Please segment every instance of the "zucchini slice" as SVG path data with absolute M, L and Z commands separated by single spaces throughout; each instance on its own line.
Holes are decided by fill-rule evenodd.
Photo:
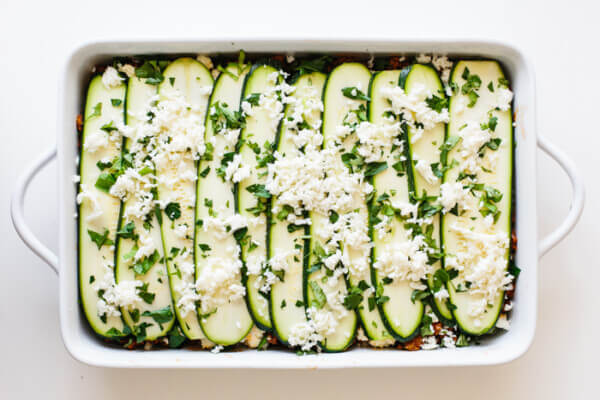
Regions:
M 369 252 L 357 251 L 346 243 L 339 243 L 338 248 L 346 261 L 342 266 L 346 272 L 338 276 L 332 272 L 340 266 L 333 269 L 322 267 L 308 275 L 307 292 L 307 305 L 312 308 L 324 294 L 328 301 L 326 305 L 334 314 L 338 314 L 344 308 L 351 308 L 348 312 L 339 319 L 334 334 L 325 334 L 321 346 L 323 350 L 332 352 L 343 351 L 352 344 L 357 328 L 357 314 L 352 309 L 358 309 L 364 326 L 370 326 L 377 321 L 371 318 L 379 316 L 368 309 L 366 296 L 360 295 L 360 303 L 352 307 L 348 307 L 348 286 L 358 287 L 360 281 L 369 279 Z M 324 109 L 322 130 L 324 151 L 335 149 L 340 155 L 340 163 L 343 159 L 342 153 L 350 152 L 355 143 L 354 134 L 344 138 L 338 136 L 338 128 L 343 125 L 350 112 L 360 109 L 366 114 L 366 101 L 362 99 L 351 100 L 343 93 L 351 88 L 355 88 L 356 92 L 367 92 L 371 75 L 369 71 L 364 65 L 357 63 L 345 63 L 336 67 L 329 75 L 325 85 L 323 96 Z M 327 216 L 317 212 L 311 212 L 310 258 L 309 268 L 321 262 L 319 254 L 324 252 L 325 243 L 319 243 L 319 232 L 328 230 L 328 225 L 341 218 L 368 226 L 368 211 L 364 199 L 359 195 L 353 193 L 352 206 L 344 215 L 331 213 Z M 346 303 L 338 310 L 339 305 L 328 304 L 333 297 L 343 297 Z M 330 296 L 317 289 L 321 285 L 327 285 Z M 383 326 L 379 320 L 379 329 Z M 331 283 L 332 278 L 335 282 Z
M 376 299 L 379 310 L 388 331 L 397 339 L 401 341 L 406 341 L 411 339 L 416 335 L 424 313 L 424 308 L 421 301 L 412 302 L 411 297 L 413 290 L 408 280 L 394 279 L 390 282 L 386 281 L 386 276 L 376 267 L 382 253 L 389 253 L 400 243 L 404 243 L 410 239 L 410 235 L 404 227 L 404 222 L 392 216 L 389 220 L 386 230 L 380 234 L 374 227 L 380 223 L 378 201 L 382 195 L 389 196 L 390 203 L 406 203 L 410 202 L 409 189 L 409 176 L 406 172 L 406 165 L 405 154 L 400 146 L 390 150 L 387 156 L 388 169 L 374 176 L 372 180 L 375 192 L 374 200 L 371 206 L 370 224 L 372 229 L 373 251 L 372 255 L 373 259 L 372 270 L 373 280 L 380 292 Z M 371 81 L 369 116 L 370 122 L 374 124 L 385 124 L 390 122 L 385 115 L 390 109 L 388 99 L 383 93 L 384 88 L 391 88 L 397 86 L 401 71 L 396 70 L 378 72 Z M 388 301 L 377 301 L 380 298 Z
M 438 123 L 432 129 L 427 129 L 417 136 L 411 126 L 407 127 L 407 137 L 406 144 L 409 154 L 410 175 L 412 184 L 412 191 L 417 197 L 422 196 L 424 191 L 429 196 L 439 196 L 441 181 L 439 177 L 432 175 L 426 177 L 416 168 L 417 162 L 422 161 L 428 168 L 432 165 L 440 164 L 440 146 L 444 143 L 446 127 L 444 123 Z M 430 92 L 440 100 L 440 104 L 445 102 L 446 98 L 442 84 L 437 73 L 433 67 L 427 65 L 415 64 L 402 71 L 399 84 L 409 96 L 416 90 L 425 90 Z M 446 322 L 452 321 L 453 317 L 446 303 L 448 299 L 434 296 L 431 305 L 438 317 Z M 440 215 L 436 214 L 432 220 L 433 230 L 432 235 L 439 250 L 440 247 Z M 430 290 L 434 290 L 434 274 L 429 274 L 428 283 Z M 437 261 L 434 265 L 434 270 L 441 268 L 441 261 Z M 436 178 L 433 181 L 432 176 Z
M 101 171 L 102 162 L 111 163 L 121 156 L 121 138 L 115 136 L 119 132 L 101 127 L 114 126 L 124 120 L 124 106 L 126 87 L 124 83 L 114 87 L 105 87 L 102 81 L 102 75 L 97 75 L 89 83 L 84 116 L 85 120 L 82 137 L 82 146 L 80 162 L 80 182 L 77 200 L 79 204 L 79 270 L 80 292 L 82 306 L 87 319 L 94 332 L 103 337 L 124 336 L 124 324 L 119 311 L 104 296 L 109 288 L 114 287 L 114 246 L 120 209 L 120 201 L 106 192 L 110 186 L 110 177 L 107 171 Z
M 194 284 L 194 245 L 193 240 L 195 217 L 196 164 L 199 150 L 190 148 L 188 144 L 182 145 L 184 140 L 196 142 L 202 133 L 197 132 L 198 127 L 203 128 L 209 96 L 213 83 L 212 75 L 202 64 L 190 58 L 181 58 L 171 62 L 163 72 L 164 80 L 159 86 L 159 106 L 169 110 L 167 117 L 172 116 L 177 119 L 176 123 L 165 122 L 165 129 L 173 129 L 179 141 L 170 140 L 169 131 L 162 133 L 160 151 L 155 157 L 158 197 L 162 210 L 158 212 L 165 258 L 167 262 L 170 286 L 178 322 L 186 337 L 192 340 L 197 340 L 205 338 L 199 323 L 195 303 L 197 299 Z
M 288 346 L 290 335 L 294 335 L 294 329 L 307 321 L 304 304 L 304 274 L 306 270 L 308 259 L 308 241 L 305 236 L 309 233 L 308 225 L 303 229 L 298 225 L 294 225 L 289 222 L 288 216 L 295 213 L 281 200 L 276 195 L 272 199 L 272 219 L 269 228 L 269 245 L 268 260 L 278 259 L 285 263 L 283 280 L 276 281 L 271 287 L 270 300 L 270 312 L 273 329 L 279 340 Z M 318 72 L 300 75 L 292 85 L 295 89 L 290 96 L 294 101 L 286 105 L 283 121 L 280 125 L 280 130 L 277 151 L 282 158 L 299 156 L 303 151 L 305 143 L 296 141 L 300 131 L 307 132 L 306 130 L 320 129 L 321 119 L 321 111 L 313 112 L 309 104 L 320 103 L 326 76 Z M 294 116 L 297 111 L 298 106 L 302 111 L 301 124 L 308 124 L 310 128 L 306 127 L 299 128 Z
M 246 115 L 245 126 L 242 130 L 238 147 L 242 165 L 250 170 L 249 176 L 239 182 L 236 187 L 236 211 L 251 222 L 247 228 L 247 236 L 243 239 L 241 255 L 247 272 L 246 283 L 246 297 L 249 310 L 256 325 L 263 330 L 271 330 L 271 324 L 269 312 L 268 294 L 270 283 L 265 274 L 270 274 L 267 270 L 267 254 L 268 242 L 267 227 L 270 223 L 268 197 L 263 190 L 267 171 L 267 163 L 271 156 L 276 143 L 279 124 L 284 106 L 276 99 L 273 91 L 283 78 L 275 67 L 265 64 L 258 64 L 253 66 L 244 83 L 241 107 L 242 112 Z M 260 102 L 265 95 L 269 103 L 261 107 Z M 279 105 L 282 109 L 275 109 Z
M 116 283 L 138 281 L 144 285 L 144 291 L 152 295 L 143 297 L 143 301 L 135 307 L 121 307 L 123 318 L 133 333 L 140 332 L 142 325 L 146 335 L 146 340 L 153 340 L 166 334 L 172 328 L 174 317 L 168 275 L 163 256 L 164 252 L 162 242 L 160 226 L 154 212 L 150 210 L 148 216 L 136 216 L 135 209 L 141 204 L 137 201 L 140 191 L 134 197 L 128 193 L 122 204 L 117 243 Z M 131 77 L 128 82 L 126 103 L 127 113 L 127 126 L 134 130 L 141 124 L 148 123 L 144 117 L 150 102 L 157 90 L 156 86 L 145 83 L 139 77 Z M 147 155 L 143 148 L 132 154 L 132 139 L 126 138 L 124 154 L 131 155 L 131 166 L 136 172 L 131 179 L 126 173 L 123 177 L 144 187 L 148 195 L 152 196 L 151 189 L 155 182 L 152 177 L 151 164 L 144 161 Z M 136 259 L 138 249 L 149 245 L 155 251 Z M 146 178 L 137 175 L 142 170 Z
M 234 227 L 235 208 L 234 184 L 226 176 L 225 171 L 235 153 L 240 129 L 240 116 L 235 114 L 239 108 L 243 83 L 249 67 L 231 63 L 226 68 L 227 73 L 221 73 L 216 82 L 209 103 L 209 114 L 206 122 L 205 141 L 211 148 L 199 164 L 196 198 L 195 256 L 196 266 L 196 277 L 210 285 L 219 272 L 229 271 L 228 282 L 243 293 L 242 270 L 239 246 L 234 236 L 244 228 Z M 210 340 L 221 345 L 231 345 L 239 342 L 248 334 L 253 324 L 242 293 L 234 300 L 226 299 L 219 304 L 207 308 L 208 304 L 204 303 L 199 311 L 202 329 Z M 214 291 L 212 296 L 227 296 L 230 294 Z M 228 230 L 223 230 L 226 221 L 231 224 Z M 232 115 L 233 119 L 227 119 L 225 115 Z
M 504 287 L 510 285 L 512 279 L 508 272 L 510 244 L 513 159 L 513 138 L 511 105 L 512 95 L 501 67 L 496 61 L 461 61 L 456 64 L 451 77 L 451 84 L 460 90 L 451 97 L 449 108 L 450 117 L 446 143 L 454 139 L 458 140 L 446 156 L 449 164 L 455 159 L 460 161 L 459 166 L 455 166 L 446 171 L 442 188 L 441 202 L 454 211 L 445 213 L 442 219 L 442 239 L 445 255 L 444 262 L 446 270 L 463 269 L 446 284 L 454 308 L 452 312 L 459 327 L 463 332 L 473 335 L 482 335 L 494 327 L 502 308 L 504 297 Z M 455 201 L 450 202 L 450 188 L 456 184 L 455 190 L 462 191 L 463 200 L 457 206 Z M 482 264 L 487 266 L 488 272 L 469 283 L 469 277 L 475 277 Z M 473 161 L 470 167 L 463 159 Z M 482 292 L 491 293 L 486 297 Z M 482 248 L 486 251 L 476 251 Z

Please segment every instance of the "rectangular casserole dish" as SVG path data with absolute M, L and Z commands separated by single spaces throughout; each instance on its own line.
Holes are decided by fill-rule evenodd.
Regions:
M 41 157 L 20 179 L 14 194 L 11 211 L 16 230 L 30 248 L 39 255 L 59 273 L 60 323 L 65 346 L 74 358 L 87 364 L 107 367 L 214 368 L 321 368 L 491 365 L 508 362 L 524 354 L 533 340 L 536 325 L 538 259 L 568 233 L 576 223 L 583 207 L 583 186 L 570 160 L 536 134 L 535 82 L 529 62 L 518 50 L 505 44 L 476 41 L 352 40 L 219 40 L 95 42 L 79 47 L 69 57 L 63 70 L 59 89 L 59 112 L 56 148 Z M 456 57 L 479 57 L 496 59 L 502 64 L 512 84 L 515 95 L 515 151 L 516 229 L 518 240 L 516 263 L 522 270 L 517 284 L 509 331 L 482 341 L 481 345 L 463 348 L 413 352 L 356 348 L 344 353 L 311 355 L 299 357 L 292 352 L 275 350 L 259 352 L 253 350 L 216 354 L 188 349 L 161 351 L 129 351 L 105 345 L 89 329 L 78 303 L 77 258 L 77 227 L 73 215 L 76 211 L 76 187 L 73 182 L 78 154 L 75 118 L 81 111 L 91 67 L 112 57 L 142 54 L 204 54 L 237 52 L 240 48 L 250 53 L 357 53 L 388 54 L 441 53 Z M 59 259 L 32 236 L 23 219 L 23 200 L 28 184 L 35 173 L 55 156 L 58 156 L 59 190 Z M 572 210 L 556 231 L 538 243 L 536 203 L 536 150 L 538 145 L 559 163 L 570 177 L 574 192 Z

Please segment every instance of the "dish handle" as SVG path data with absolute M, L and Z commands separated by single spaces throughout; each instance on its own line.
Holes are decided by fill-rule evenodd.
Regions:
M 19 236 L 30 249 L 44 261 L 58 274 L 58 257 L 49 249 L 37 239 L 25 221 L 24 212 L 24 201 L 27 190 L 34 176 L 51 161 L 56 157 L 57 151 L 55 146 L 39 158 L 18 178 L 16 186 L 11 199 L 11 218 L 16 231 Z
M 585 191 L 583 181 L 577 169 L 571 159 L 555 146 L 549 142 L 543 136 L 538 136 L 537 141 L 538 147 L 559 164 L 569 177 L 573 193 L 571 207 L 566 217 L 560 225 L 556 229 L 541 240 L 538 247 L 538 255 L 540 258 L 561 241 L 574 227 L 578 221 L 583 210 L 585 198 Z

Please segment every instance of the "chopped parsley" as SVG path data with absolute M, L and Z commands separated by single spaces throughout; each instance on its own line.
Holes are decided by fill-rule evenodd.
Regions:
M 155 294 L 150 292 L 148 292 L 148 288 L 149 284 L 148 281 L 141 286 L 136 289 L 138 289 L 138 293 L 137 293 L 144 302 L 148 304 L 152 304 L 154 300 L 155 296 Z
M 164 81 L 164 77 L 162 73 L 160 65 L 156 61 L 152 60 L 153 61 L 146 61 L 139 67 L 135 68 L 135 76 L 141 79 L 145 79 L 145 83 L 152 85 L 158 85 Z
M 144 311 L 141 316 L 148 316 L 152 318 L 155 322 L 159 324 L 160 329 L 163 329 L 162 324 L 172 321 L 174 315 L 171 309 L 171 305 L 167 305 L 167 306 L 158 310 L 152 311 Z
M 438 113 L 441 113 L 443 109 L 449 108 L 448 107 L 448 99 L 444 97 L 439 97 L 435 95 L 432 95 L 432 96 L 426 99 L 425 101 L 428 107 Z
M 370 101 L 370 98 L 362 92 L 362 91 L 355 87 L 345 87 L 343 88 L 342 89 L 342 94 L 346 97 L 351 99 L 358 100 Z
M 136 275 L 139 276 L 146 274 L 151 268 L 159 260 L 160 256 L 156 249 L 151 255 L 143 258 L 139 260 L 131 267 Z
M 167 204 L 165 208 L 165 212 L 168 218 L 172 221 L 173 221 L 181 217 L 181 207 L 179 203 L 175 202 L 171 202 Z
M 99 250 L 105 245 L 109 246 L 115 244 L 113 243 L 115 242 L 108 238 L 109 233 L 108 229 L 105 229 L 103 234 L 98 234 L 100 233 L 88 229 L 87 231 L 91 240 L 96 244 Z
M 462 94 L 467 95 L 469 100 L 467 107 L 472 108 L 476 103 L 479 97 L 477 91 L 480 87 L 482 82 L 480 77 L 475 74 L 471 74 L 468 68 L 469 67 L 465 67 L 461 76 L 466 81 L 461 88 Z
M 309 288 L 313 296 L 310 306 L 314 306 L 318 309 L 319 309 L 323 308 L 326 303 L 327 299 L 326 296 L 321 288 L 316 281 L 309 281 Z
M 109 193 L 111 187 L 116 183 L 116 179 L 115 175 L 111 173 L 107 173 L 103 172 L 99 176 L 95 184 L 95 187 L 100 190 L 106 193 Z
M 333 57 L 326 55 L 309 60 L 302 60 L 296 68 L 296 71 L 300 74 L 315 72 L 325 72 Z
M 93 107 L 92 112 L 92 113 L 88 115 L 85 119 L 86 121 L 90 119 L 90 118 L 97 117 L 101 116 L 102 108 L 102 104 L 103 103 L 99 102 Z

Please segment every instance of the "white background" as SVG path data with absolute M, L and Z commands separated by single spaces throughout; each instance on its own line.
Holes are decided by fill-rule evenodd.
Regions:
M 0 399 L 43 399 L 196 398 L 284 398 L 288 399 L 351 398 L 444 398 L 530 399 L 597 398 L 600 315 L 598 250 L 600 186 L 596 183 L 598 171 L 600 81 L 598 68 L 599 8 L 590 1 L 497 1 L 493 2 L 445 0 L 439 1 L 340 1 L 278 1 L 262 5 L 260 1 L 213 0 L 209 6 L 203 1 L 126 1 L 101 0 L 90 3 L 60 0 L 39 2 L 0 0 L 0 166 L 0 210 L 0 253 L 3 257 L 0 279 Z M 58 320 L 57 280 L 53 273 L 20 242 L 9 221 L 9 197 L 17 175 L 37 156 L 55 143 L 58 73 L 67 54 L 76 44 L 89 40 L 117 38 L 203 38 L 254 35 L 273 37 L 326 37 L 350 35 L 354 37 L 499 39 L 518 45 L 531 59 L 538 77 L 538 129 L 575 160 L 587 184 L 587 207 L 580 222 L 571 235 L 540 262 L 540 299 L 537 334 L 530 350 L 523 358 L 506 365 L 486 368 L 319 371 L 194 371 L 116 370 L 92 368 L 73 360 L 62 345 Z M 537 189 L 540 233 L 548 233 L 566 213 L 571 199 L 568 181 L 560 169 L 540 152 Z M 52 249 L 56 249 L 57 217 L 56 165 L 52 163 L 36 180 L 28 197 L 26 213 L 33 229 Z

